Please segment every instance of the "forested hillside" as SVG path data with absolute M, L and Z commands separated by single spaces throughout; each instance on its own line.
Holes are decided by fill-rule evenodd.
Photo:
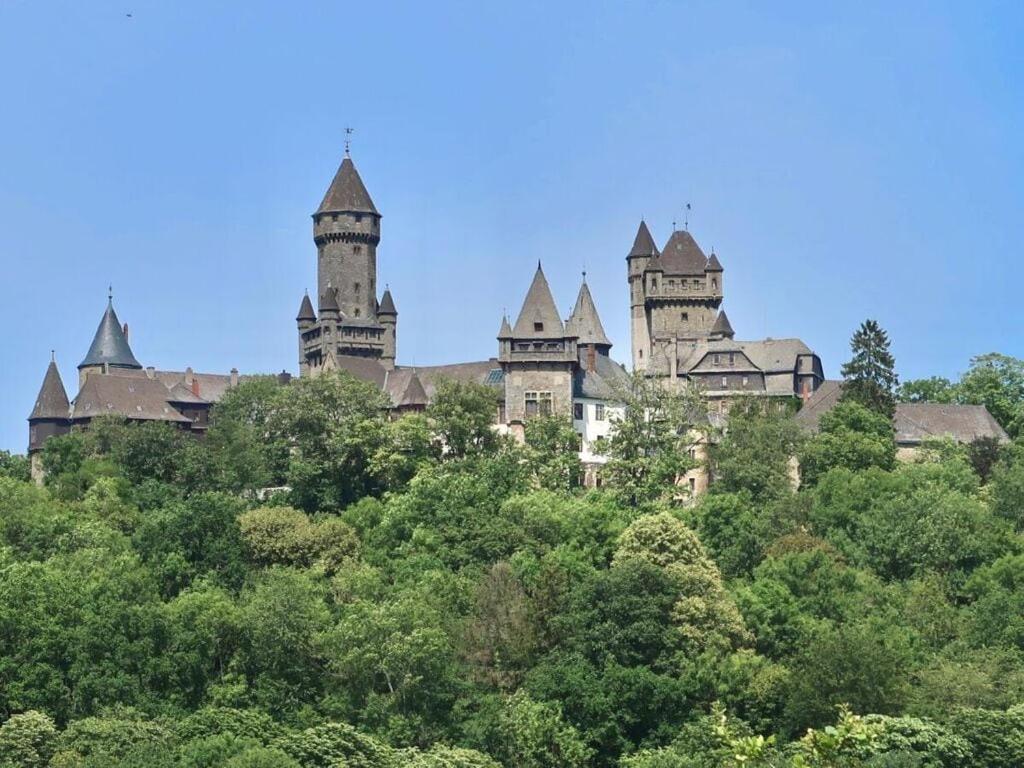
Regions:
M 428 412 L 390 420 L 377 389 L 341 374 L 279 385 L 272 379 L 245 382 L 217 406 L 205 441 L 161 425 L 95 421 L 89 430 L 50 440 L 45 451 L 46 487 L 29 484 L 25 460 L 4 456 L 0 469 L 0 765 L 36 768 L 576 768 L 707 768 L 723 766 L 863 766 L 894 767 L 1024 766 L 1024 444 L 962 446 L 936 442 L 915 463 L 897 464 L 890 421 L 872 398 L 849 397 L 823 419 L 821 434 L 803 435 L 786 409 L 740 402 L 711 452 L 712 491 L 695 502 L 670 481 L 693 463 L 688 449 L 703 423 L 694 399 L 636 380 L 629 413 L 608 444 L 611 460 L 602 489 L 579 489 L 575 434 L 569 423 L 546 417 L 530 421 L 525 446 L 500 438 L 491 429 L 493 394 L 473 385 L 445 384 Z M 985 402 L 1014 436 L 1021 431 L 1024 393 L 1014 390 L 1019 361 L 987 357 L 956 384 L 939 380 L 904 384 L 902 397 Z M 792 455 L 806 468 L 798 490 L 790 479 Z

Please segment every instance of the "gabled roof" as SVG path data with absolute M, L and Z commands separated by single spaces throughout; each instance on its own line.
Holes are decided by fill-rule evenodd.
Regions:
M 379 214 L 350 157 L 346 156 L 342 162 L 316 213 L 335 212 L 349 212 Z
M 709 272 L 720 272 L 724 271 L 722 266 L 716 254 L 713 251 L 709 258 L 705 269 Z
M 297 321 L 302 321 L 306 320 L 315 321 L 316 317 L 309 295 L 306 293 L 303 298 L 296 318 Z
M 102 317 L 87 354 L 78 367 L 109 365 L 111 367 L 134 368 L 143 368 L 132 352 L 112 304 L 112 299 L 109 298 L 107 307 Z
M 43 382 L 29 420 L 44 419 L 65 419 L 69 418 L 70 405 L 68 397 L 57 367 L 55 361 L 51 360 L 45 373 Z
M 734 331 L 730 323 L 724 310 L 721 310 L 718 315 L 711 329 L 711 335 L 720 334 L 730 338 L 734 336 Z
M 644 220 L 641 220 L 633 245 L 627 257 L 627 258 L 639 256 L 658 256 L 658 251 L 653 238 Z
M 547 281 L 539 264 L 517 320 L 513 329 L 514 338 L 530 338 L 539 339 L 564 338 L 565 331 Z
M 1009 438 L 984 405 L 928 403 L 898 403 L 894 418 L 895 438 L 898 445 L 916 445 L 928 439 L 949 437 L 960 443 L 969 443 L 980 438 L 993 438 L 1001 442 L 1008 442 Z
M 676 230 L 671 236 L 661 253 L 661 264 L 666 274 L 689 275 L 703 275 L 707 264 L 708 260 L 694 239 L 687 230 Z
M 398 315 L 397 310 L 394 303 L 392 295 L 389 289 L 386 289 L 378 306 L 378 314 Z
M 76 420 L 89 419 L 106 415 L 115 415 L 134 420 L 150 420 L 187 423 L 191 422 L 168 402 L 171 396 L 167 387 L 158 380 L 142 377 L 94 374 L 87 376 L 81 390 L 76 397 L 72 411 L 72 418 Z
M 567 325 L 569 333 L 578 337 L 578 344 L 591 344 L 610 347 L 611 343 L 606 335 L 590 291 L 585 279 L 581 285 L 576 303 Z
M 388 372 L 387 380 L 384 388 L 391 400 L 393 407 L 398 408 L 404 408 L 420 406 L 425 406 L 429 403 L 426 391 L 415 370 L 411 369 L 397 369 Z
M 574 375 L 573 382 L 574 397 L 579 397 L 616 402 L 621 400 L 624 392 L 628 390 L 630 382 L 630 375 L 623 367 L 606 355 L 599 354 L 594 357 L 595 370 L 591 371 L 583 363 Z

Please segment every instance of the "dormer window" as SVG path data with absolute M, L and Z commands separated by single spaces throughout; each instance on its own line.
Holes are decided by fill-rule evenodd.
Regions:
M 543 322 L 534 322 L 533 326 L 535 332 L 543 332 L 544 328 L 544 326 Z

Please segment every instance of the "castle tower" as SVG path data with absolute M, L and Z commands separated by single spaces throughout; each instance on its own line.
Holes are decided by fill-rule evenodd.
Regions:
M 93 373 L 107 373 L 110 368 L 141 369 L 142 365 L 136 359 L 129 345 L 125 330 L 127 326 L 122 327 L 112 304 L 112 295 L 109 295 L 107 306 L 86 356 L 79 365 L 79 389 L 83 385 L 87 376 Z
M 646 299 L 644 287 L 644 275 L 650 264 L 658 260 L 659 253 L 645 221 L 641 220 L 633 245 L 627 256 L 628 278 L 630 298 L 631 345 L 634 370 L 646 370 L 651 355 L 650 332 L 646 308 Z
M 312 305 L 308 292 L 306 292 L 301 302 L 296 318 L 299 334 L 299 368 L 300 376 L 306 376 L 309 372 L 309 362 L 304 354 L 303 333 L 311 329 L 316 324 L 317 318 Z
M 48 439 L 54 436 L 70 433 L 70 403 L 54 358 L 51 356 L 35 405 L 28 419 L 29 425 L 29 440 L 28 453 L 30 458 L 32 478 L 38 483 L 42 482 L 43 472 L 39 453 Z
M 510 330 L 504 321 L 499 336 L 499 362 L 505 375 L 505 417 L 513 434 L 522 439 L 525 420 L 533 415 L 562 415 L 571 417 L 573 372 L 577 363 L 578 352 L 575 331 L 563 325 L 542 268 L 539 264 L 515 325 Z
M 612 345 L 605 332 L 584 274 L 584 276 L 573 311 L 566 325 L 568 332 L 577 337 L 580 364 L 583 369 L 591 372 L 596 370 L 596 360 L 598 356 L 608 357 Z
M 397 318 L 398 314 L 390 291 L 387 287 L 377 307 L 378 322 L 384 327 L 383 342 L 383 350 L 381 356 L 381 361 L 388 369 L 393 369 L 395 365 L 397 346 Z
M 376 320 L 376 249 L 380 239 L 380 216 L 350 157 L 346 155 L 314 216 L 314 239 L 318 252 L 318 295 L 322 296 L 329 286 L 334 287 L 340 312 L 350 320 Z
M 634 368 L 655 375 L 673 375 L 680 345 L 692 345 L 723 336 L 721 329 L 715 329 L 723 296 L 723 268 L 715 253 L 707 258 L 688 230 L 675 230 L 659 254 L 655 248 L 644 223 L 628 258 L 634 362 Z

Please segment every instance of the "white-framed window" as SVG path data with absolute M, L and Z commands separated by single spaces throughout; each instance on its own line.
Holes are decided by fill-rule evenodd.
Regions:
M 525 393 L 525 413 L 528 417 L 537 415 L 550 416 L 552 411 L 552 392 L 528 392 Z
M 604 421 L 606 417 L 604 404 L 599 403 L 595 405 L 595 421 Z
M 723 389 L 729 388 L 728 387 L 728 378 L 724 376 L 723 376 L 721 380 L 721 385 Z

